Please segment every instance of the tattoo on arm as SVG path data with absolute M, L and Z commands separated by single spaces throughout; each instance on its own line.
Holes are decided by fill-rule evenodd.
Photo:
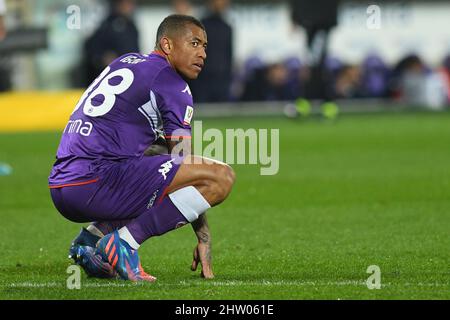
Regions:
M 206 214 L 203 214 L 199 216 L 199 218 L 191 223 L 195 233 L 199 241 L 200 242 L 205 243 L 209 243 L 211 242 L 211 238 L 209 228 L 206 217 Z
M 212 257 L 211 252 L 211 238 L 209 230 L 209 228 L 206 217 L 206 214 L 204 213 L 195 221 L 191 223 L 195 233 L 196 233 L 199 243 L 205 244 L 204 249 L 204 259 L 208 262 L 206 263 L 211 264 Z

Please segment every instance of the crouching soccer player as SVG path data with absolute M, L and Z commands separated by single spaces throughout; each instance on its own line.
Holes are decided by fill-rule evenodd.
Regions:
M 136 281 L 155 281 L 154 277 L 146 273 L 142 268 L 138 254 L 138 248 L 146 239 L 163 234 L 187 223 L 191 223 L 198 239 L 191 268 L 195 270 L 200 263 L 202 270 L 201 275 L 206 278 L 214 277 L 211 265 L 211 239 L 205 213 L 209 208 L 223 202 L 230 192 L 235 179 L 233 170 L 227 164 L 189 154 L 191 125 L 193 111 L 193 100 L 189 87 L 184 79 L 196 79 L 202 68 L 206 57 L 207 36 L 203 25 L 193 17 L 181 15 L 172 15 L 165 18 L 158 28 L 155 51 L 148 55 L 130 53 L 116 59 L 105 69 L 83 94 L 75 108 L 63 133 L 54 165 L 49 178 L 49 186 L 54 205 L 63 216 L 74 222 L 93 222 L 87 228 L 82 230 L 70 247 L 70 256 L 83 267 L 88 275 L 98 277 L 116 277 Z M 185 152 L 174 157 L 170 154 L 160 154 L 166 144 L 168 153 L 181 149 Z

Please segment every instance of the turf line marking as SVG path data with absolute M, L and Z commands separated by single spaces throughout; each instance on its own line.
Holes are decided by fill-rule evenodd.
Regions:
M 156 283 L 156 285 L 161 286 L 217 286 L 221 287 L 244 286 L 351 286 L 366 287 L 366 283 L 363 281 L 318 281 L 272 281 L 264 280 L 262 281 L 251 281 L 247 282 L 241 281 L 220 281 L 216 282 L 212 281 L 199 282 L 195 281 L 181 281 L 177 283 Z M 12 283 L 2 287 L 13 288 L 66 288 L 66 283 L 50 282 L 39 283 L 27 282 L 20 283 Z M 130 287 L 143 286 L 145 282 L 129 283 L 131 282 L 123 283 L 113 282 L 111 283 L 82 283 L 80 287 L 91 288 L 120 287 Z M 387 283 L 382 283 L 382 287 L 396 286 L 397 287 L 450 287 L 450 283 L 426 283 L 422 282 L 416 283 L 402 283 L 394 284 L 391 282 Z
M 4 287 L 13 288 L 66 288 L 66 283 L 58 283 L 54 282 L 40 283 L 25 282 L 21 283 L 13 283 Z M 125 283 L 89 283 L 81 284 L 82 287 L 93 287 L 91 288 L 100 287 L 130 287 L 141 286 L 145 283 L 139 282 L 127 282 Z

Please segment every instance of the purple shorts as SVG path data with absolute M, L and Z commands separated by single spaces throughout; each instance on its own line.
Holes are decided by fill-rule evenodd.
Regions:
M 59 187 L 51 187 L 50 192 L 55 206 L 64 217 L 75 222 L 110 221 L 131 219 L 140 215 L 157 204 L 164 195 L 165 189 L 170 185 L 180 166 L 180 161 L 176 161 L 169 155 L 158 155 L 148 157 L 134 158 L 107 165 L 107 169 L 101 171 L 93 182 L 82 184 L 71 184 Z

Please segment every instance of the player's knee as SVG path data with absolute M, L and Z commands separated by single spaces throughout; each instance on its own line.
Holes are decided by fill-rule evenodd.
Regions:
M 231 190 L 234 184 L 236 177 L 236 175 L 233 169 L 228 165 L 226 165 L 226 169 L 227 167 L 225 174 L 226 183 L 228 187 L 229 188 L 228 193 L 232 191 Z
M 228 196 L 231 191 L 232 188 L 235 181 L 235 175 L 234 170 L 228 165 L 224 164 L 219 166 L 218 167 L 216 173 L 217 178 L 217 182 L 216 187 L 218 190 L 217 192 L 220 199 L 222 201 Z

